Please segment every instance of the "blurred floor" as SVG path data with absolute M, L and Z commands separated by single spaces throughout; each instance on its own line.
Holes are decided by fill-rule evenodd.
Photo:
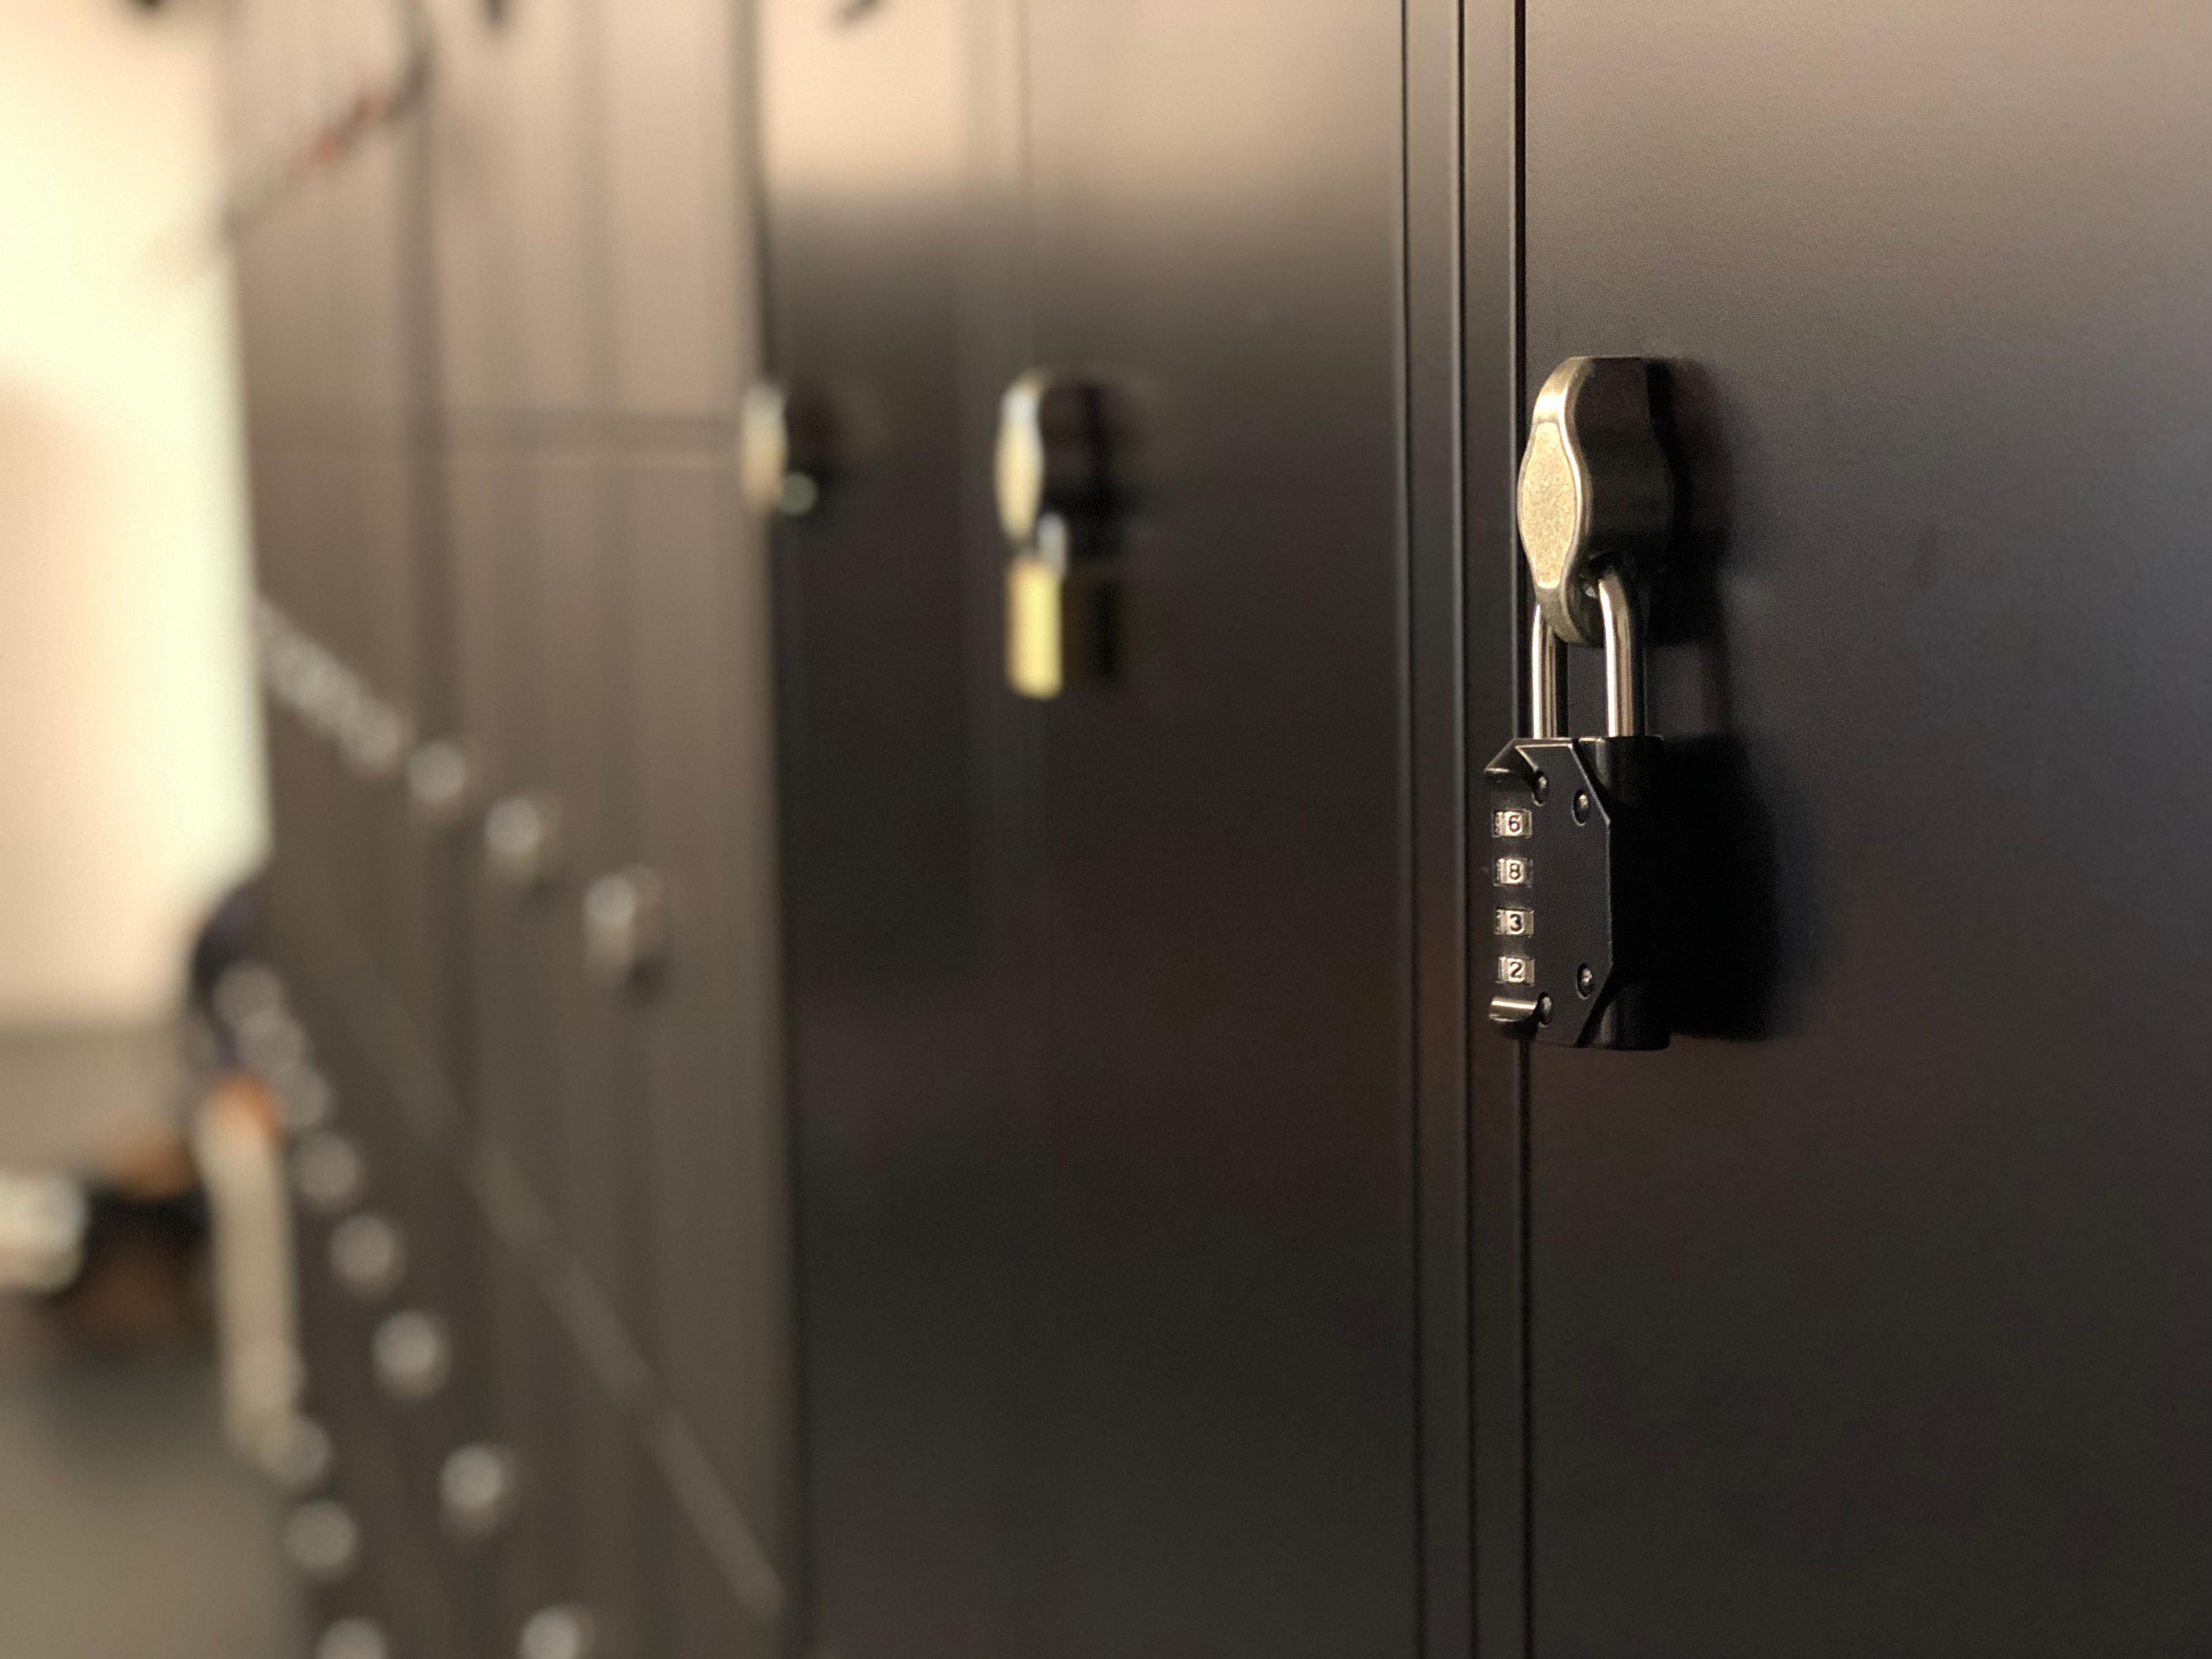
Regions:
M 275 1548 L 279 1506 L 272 1490 L 234 1458 L 222 1441 L 212 1352 L 204 1345 L 144 1356 L 94 1356 L 71 1351 L 32 1307 L 0 1298 L 0 1659 L 295 1659 L 306 1650 L 296 1600 Z M 145 1034 L 118 1033 L 108 1048 L 81 1033 L 64 1037 L 0 1037 L 0 1164 L 81 1165 L 99 1132 L 166 1109 L 167 1102 L 146 1093 Z M 74 1064 L 52 1063 L 65 1050 Z

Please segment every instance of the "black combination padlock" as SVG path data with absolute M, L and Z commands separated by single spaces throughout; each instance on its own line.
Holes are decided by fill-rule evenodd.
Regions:
M 1486 769 L 1490 913 L 1475 922 L 1491 945 L 1490 1019 L 1541 1042 L 1625 1049 L 1662 1048 L 1669 1038 L 1662 969 L 1666 860 L 1662 741 L 1644 732 L 1644 665 L 1635 568 L 1665 542 L 1672 518 L 1672 482 L 1652 413 L 1649 365 L 1643 360 L 1575 358 L 1559 366 L 1539 394 L 1516 493 L 1520 534 L 1539 603 L 1532 633 L 1530 735 L 1507 744 Z M 1560 736 L 1565 644 L 1602 644 L 1608 714 L 1605 736 Z

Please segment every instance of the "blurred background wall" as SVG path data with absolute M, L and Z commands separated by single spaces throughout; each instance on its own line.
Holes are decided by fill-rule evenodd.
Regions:
M 245 538 L 226 276 L 204 233 L 218 198 L 217 9 L 206 0 L 146 12 L 124 0 L 0 0 L 0 1029 L 136 1025 L 165 1013 L 178 991 L 182 943 L 210 896 L 257 860 L 264 834 L 248 653 Z

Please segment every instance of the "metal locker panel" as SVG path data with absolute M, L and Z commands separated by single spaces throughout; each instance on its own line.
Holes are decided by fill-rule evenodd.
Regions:
M 1036 995 L 1055 1242 L 1054 1437 L 1066 1652 L 1411 1653 L 1417 1644 L 1416 1430 L 1403 471 L 1402 21 L 1396 9 L 1035 0 L 1027 10 L 1025 75 L 1034 363 L 1090 377 L 1101 388 L 1122 501 L 1098 568 L 1119 605 L 1114 671 L 1033 711 L 1046 857 Z
M 611 1652 L 648 1654 L 659 1651 L 656 1494 L 631 1416 L 645 1380 L 639 1335 L 650 1315 L 641 1237 L 647 1206 L 645 1093 L 629 988 L 597 982 L 587 971 L 582 911 L 594 882 L 631 864 L 635 775 L 627 762 L 635 741 L 625 617 L 627 595 L 612 538 L 616 465 L 594 450 L 535 454 L 528 469 L 531 579 L 539 586 L 538 696 L 547 729 L 548 776 L 562 799 L 570 871 L 540 946 L 550 953 L 541 1041 L 555 1048 L 558 1067 L 549 1103 L 556 1113 L 561 1176 L 544 1194 L 572 1281 L 559 1304 L 572 1352 L 566 1392 L 575 1441 L 578 1600 L 591 1611 Z
M 317 444 L 302 463 L 313 504 L 313 603 L 307 620 L 311 631 L 353 681 L 362 682 L 373 648 L 366 620 L 374 580 L 368 519 L 363 510 L 364 476 L 356 447 L 340 441 Z M 319 751 L 326 782 L 323 849 L 330 925 L 338 929 L 347 948 L 379 958 L 383 929 L 378 865 L 379 848 L 364 780 L 348 761 L 342 728 L 323 733 Z
M 575 1600 L 590 1611 L 609 1654 L 657 1656 L 665 1653 L 665 1553 L 659 1483 L 647 1462 L 630 1414 L 626 1378 L 601 1376 L 585 1355 L 577 1353 L 568 1379 L 568 1395 L 574 1411 L 579 1565 Z
M 367 871 L 366 844 L 349 811 L 351 790 L 323 712 L 331 706 L 332 671 L 348 653 L 343 619 L 355 526 L 343 496 L 348 480 L 344 462 L 328 445 L 301 443 L 289 447 L 283 466 L 291 476 L 286 492 L 286 585 L 292 602 L 287 612 L 296 631 L 313 645 L 314 671 L 307 684 L 321 690 L 279 718 L 291 723 L 302 739 L 296 746 L 300 814 L 292 827 L 299 844 L 292 927 L 307 931 L 334 927 L 358 938 L 362 923 Z
M 437 338 L 440 405 L 495 409 L 513 403 L 514 348 L 500 301 L 511 263 L 497 179 L 499 82 L 489 55 L 498 42 L 480 0 L 433 0 L 427 9 L 438 55 L 435 87 L 428 116 L 432 243 L 434 249 L 434 310 Z
M 412 880 L 414 845 L 404 791 L 405 741 L 395 736 L 387 755 L 370 733 L 386 714 L 413 726 L 411 690 L 416 678 L 416 538 L 419 525 L 413 495 L 420 483 L 413 455 L 388 438 L 366 437 L 352 446 L 344 468 L 349 489 L 338 508 L 352 520 L 349 665 L 374 702 L 378 714 L 351 744 L 341 739 L 341 750 L 370 866 L 369 932 L 356 943 L 375 973 L 379 996 L 396 994 L 407 966 L 422 960 L 434 924 Z
M 264 650 L 258 665 L 263 674 L 263 732 L 271 840 L 264 888 L 264 909 L 271 916 L 283 918 L 299 913 L 315 875 L 312 843 L 313 803 L 319 763 L 313 739 L 299 717 L 278 696 L 269 675 L 273 659 Z M 258 598 L 295 619 L 301 612 L 301 565 L 312 540 L 307 530 L 307 483 L 295 456 L 274 443 L 257 443 L 252 453 L 248 495 Z
M 654 1279 L 642 1327 L 663 1390 L 706 1454 L 728 1549 L 753 1558 L 751 1620 L 770 1626 L 794 1571 L 786 1159 L 780 1085 L 780 1036 L 766 569 L 757 535 L 738 526 L 727 461 L 702 457 L 626 463 L 620 476 L 618 563 L 625 575 L 635 687 L 632 772 L 638 794 L 637 854 L 664 885 L 670 908 L 666 960 L 636 990 L 643 1109 L 630 1120 L 646 1150 L 642 1248 Z
M 755 1593 L 735 1583 L 717 1548 L 708 1545 L 684 1519 L 681 1506 L 672 1506 L 665 1526 L 665 1652 L 669 1659 L 768 1659 L 792 1650 L 776 1626 L 762 1622 L 755 1606 Z
M 495 1655 L 514 1655 L 520 1630 L 534 1613 L 574 1600 L 580 1567 L 577 1545 L 580 1497 L 570 1378 L 574 1364 L 572 1347 L 558 1326 L 527 1261 L 518 1253 L 510 1201 L 502 1201 L 495 1162 L 476 1171 L 481 1195 L 489 1200 L 483 1246 L 490 1423 L 494 1441 L 515 1458 L 517 1481 L 512 1514 L 506 1525 L 475 1551 L 476 1566 L 494 1585 L 495 1635 L 485 1651 Z
M 497 1614 L 496 1584 L 483 1563 L 497 1540 L 479 1540 L 454 1521 L 447 1486 L 451 1460 L 465 1447 L 502 1443 L 494 1408 L 492 1342 L 480 1252 L 481 1221 L 452 1161 L 427 1158 L 415 1174 L 408 1223 L 409 1271 L 405 1285 L 391 1304 L 395 1309 L 423 1312 L 440 1322 L 450 1344 L 449 1375 L 428 1399 L 386 1402 L 404 1486 L 410 1522 L 441 1578 L 453 1617 L 470 1634 L 474 1650 L 484 1650 Z
M 665 0 L 650 7 L 603 7 L 597 16 L 599 112 L 605 180 L 605 228 L 612 407 L 626 412 L 707 416 L 728 413 L 734 399 L 735 331 L 751 312 L 739 283 L 738 198 L 741 8 L 720 0 Z
M 398 1504 L 398 1479 L 389 1448 L 372 1426 L 346 1442 L 329 1486 L 292 1507 L 283 1531 L 287 1552 L 296 1562 L 321 1560 L 322 1571 L 303 1571 L 321 1627 L 346 1617 L 371 1619 L 385 1632 L 395 1652 L 432 1659 L 464 1659 L 459 1633 L 422 1538 Z M 351 1560 L 342 1568 L 331 1524 L 353 1529 Z
M 1674 1046 L 1644 1056 L 1540 1050 L 1528 1097 L 1534 1651 L 1546 1655 L 2185 1652 L 2212 1644 L 2212 1516 L 2202 1500 L 2212 1427 L 2197 1403 L 2212 1339 L 2201 1290 L 2212 1249 L 2200 1175 L 2212 1152 L 2212 1052 L 2170 996 L 2202 981 L 2208 878 L 2194 842 L 2204 816 L 2202 526 L 2212 503 L 2200 390 L 2212 360 L 2212 293 L 2197 276 L 2212 213 L 2200 167 L 2212 18 L 2193 9 L 1871 5 L 1846 12 L 1543 0 L 1527 8 L 1527 384 L 1570 353 L 1645 353 L 1668 361 L 1692 523 L 1660 575 L 1651 710 L 1704 830 Z
M 414 293 L 406 266 L 424 251 L 410 244 L 408 194 L 414 185 L 408 126 L 374 132 L 304 186 L 326 201 L 331 231 L 330 275 L 335 313 L 332 343 L 335 401 L 350 413 L 393 421 L 405 410 L 412 396 L 413 332 L 419 322 L 409 313 Z M 368 89 L 394 84 L 406 56 L 400 7 L 356 3 L 325 8 L 325 121 Z
M 451 651 L 455 634 L 450 608 L 446 526 L 436 521 L 434 462 L 410 441 L 364 442 L 354 467 L 361 542 L 358 672 L 394 726 L 389 755 L 351 757 L 356 791 L 372 843 L 377 900 L 370 947 L 378 975 L 379 1018 L 402 1022 L 386 1040 L 407 1046 L 406 1066 L 434 1067 L 443 1105 L 465 1077 L 462 915 L 469 840 L 462 824 L 426 821 L 411 797 L 408 767 L 416 743 L 453 735 Z
M 485 808 L 547 787 L 550 770 L 537 665 L 543 592 L 527 568 L 525 465 L 496 448 L 457 453 L 449 476 L 458 651 L 456 684 L 460 732 L 476 781 L 477 809 L 465 828 L 471 879 L 466 931 L 473 1046 L 467 1097 L 471 1133 L 466 1174 L 486 1228 L 481 1249 L 489 1443 L 512 1452 L 519 1468 L 518 1496 L 511 1523 L 471 1555 L 490 1583 L 495 1637 L 486 1651 L 512 1654 L 524 1622 L 538 1610 L 571 1598 L 577 1570 L 572 1419 L 560 1383 L 568 1346 L 546 1305 L 532 1264 L 553 1237 L 546 1199 L 562 1174 L 550 1030 L 552 896 L 514 890 L 495 878 L 483 848 Z
M 791 0 L 763 8 L 764 231 L 769 273 L 771 374 L 817 410 L 829 476 L 818 510 L 773 525 L 787 612 L 803 633 L 787 649 L 805 679 L 786 688 L 808 726 L 791 752 L 799 779 L 792 835 L 811 863 L 798 878 L 823 907 L 805 925 L 849 971 L 905 981 L 955 959 L 972 924 L 967 742 L 967 635 L 957 514 L 973 482 L 960 447 L 963 229 L 955 216 L 968 140 L 960 108 L 963 38 L 958 10 L 946 0 L 839 16 Z M 928 881 L 909 878 L 917 860 L 938 872 Z M 839 113 L 856 107 L 872 112 L 864 125 Z
M 560 859 L 540 886 L 502 885 L 495 865 L 482 860 L 474 924 L 479 1038 L 478 1108 L 498 1230 L 512 1258 L 496 1276 L 497 1298 L 535 1298 L 526 1311 L 495 1309 L 495 1318 L 520 1319 L 544 1364 L 534 1380 L 518 1369 L 502 1376 L 496 1413 L 526 1413 L 530 1468 L 557 1468 L 564 1555 L 558 1576 L 528 1580 L 537 1605 L 512 1586 L 506 1607 L 515 1626 L 541 1607 L 583 1601 L 616 1630 L 642 1629 L 651 1540 L 642 1520 L 641 1462 L 617 1396 L 635 1367 L 639 1160 L 635 1079 L 621 1000 L 585 977 L 580 900 L 592 876 L 623 858 L 611 750 L 626 716 L 612 576 L 606 558 L 606 468 L 591 452 L 524 450 L 470 459 L 455 477 L 456 548 L 464 620 L 463 704 L 471 742 L 481 744 L 492 799 L 543 790 L 558 803 Z
M 290 799 L 271 801 L 285 816 L 275 824 L 286 841 L 270 895 L 295 936 L 342 922 L 348 866 L 342 822 L 341 781 L 335 750 L 303 697 L 274 713 L 273 731 L 284 734 L 272 759 L 272 783 L 280 789 L 290 779 Z M 264 446 L 268 489 L 258 492 L 265 503 L 262 558 L 278 586 L 273 595 L 297 636 L 311 643 L 315 664 L 326 665 L 335 657 L 328 623 L 334 560 L 325 532 L 333 467 L 327 454 L 310 443 Z
M 769 372 L 827 411 L 833 470 L 814 512 L 774 522 L 782 874 L 797 1255 L 808 1640 L 854 1659 L 1043 1652 L 1018 1571 L 1036 1528 L 1022 1413 L 1029 1366 L 1020 1330 L 1030 1182 L 1012 1076 L 1018 1036 L 999 1014 L 988 754 L 970 739 L 971 710 L 996 698 L 998 642 L 969 620 L 975 585 L 995 591 L 996 563 L 967 568 L 961 514 L 979 476 L 963 447 L 963 230 L 956 216 L 968 158 L 966 22 L 951 0 L 834 12 L 799 0 L 774 0 L 757 10 Z
M 433 198 L 443 375 L 448 402 L 468 410 L 576 410 L 593 406 L 602 374 L 597 306 L 602 276 L 596 222 L 599 173 L 588 118 L 594 45 L 587 8 L 571 0 L 520 0 L 494 9 L 477 0 L 445 0 L 434 15 L 442 55 L 434 123 Z
M 324 269 L 303 232 L 307 222 L 290 200 L 280 198 L 236 228 L 231 240 L 243 388 L 251 417 L 273 410 L 295 410 L 306 404 L 309 323 L 314 313 L 314 287 Z M 299 134 L 285 82 L 297 68 L 297 54 L 281 31 L 259 26 L 240 37 L 240 74 L 254 86 L 251 119 L 242 122 L 236 149 L 228 161 L 226 186 L 233 191 L 280 158 Z
M 561 800 L 564 868 L 544 896 L 532 945 L 543 957 L 545 1001 L 532 1038 L 556 1057 L 545 1104 L 560 1145 L 557 1179 L 543 1191 L 570 1250 L 630 1331 L 637 1330 L 641 1293 L 635 1243 L 641 1158 L 635 1124 L 636 1062 L 622 997 L 587 977 L 582 925 L 584 898 L 594 879 L 629 863 L 630 802 L 622 760 L 630 740 L 620 580 L 610 557 L 611 466 L 595 451 L 534 453 L 524 469 L 527 580 L 536 586 L 535 702 L 544 728 L 545 781 Z
M 298 401 L 290 395 L 297 350 L 293 314 L 299 286 L 292 275 L 297 267 L 294 241 L 263 220 L 234 238 L 232 255 L 240 368 L 249 435 L 274 411 Z M 254 465 L 258 465 L 260 444 L 252 444 Z
M 347 217 L 333 167 L 323 162 L 280 190 L 266 210 L 302 243 L 304 264 L 313 275 L 299 289 L 302 329 L 298 390 L 301 407 L 325 422 L 353 408 L 347 338 L 352 322 L 354 276 L 345 269 Z M 346 62 L 333 11 L 319 8 L 299 19 L 300 114 L 277 152 L 283 161 L 295 167 L 350 96 Z
M 459 660 L 459 728 L 477 779 L 479 809 L 467 826 L 473 875 L 466 930 L 472 967 L 468 984 L 475 1037 L 470 1098 L 476 1129 L 511 1158 L 537 1194 L 551 1193 L 561 1177 L 560 1146 L 553 1103 L 556 1066 L 548 1025 L 557 896 L 501 883 L 484 855 L 483 829 L 489 808 L 548 787 L 549 773 L 536 662 L 542 592 L 528 578 L 523 536 L 525 481 L 520 463 L 498 453 L 464 452 L 456 457 L 450 476 Z

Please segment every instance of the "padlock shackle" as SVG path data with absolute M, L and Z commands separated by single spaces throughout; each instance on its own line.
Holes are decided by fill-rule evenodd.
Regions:
M 1644 664 L 1634 596 L 1621 573 L 1612 569 L 1599 578 L 1598 589 L 1605 652 L 1608 736 L 1638 736 L 1644 731 L 1645 703 Z
M 1597 591 L 1605 652 L 1607 735 L 1639 736 L 1644 727 L 1645 683 L 1635 597 L 1620 571 L 1608 571 L 1598 580 Z M 1566 696 L 1564 645 L 1539 606 L 1533 619 L 1531 637 L 1530 736 L 1540 738 L 1559 738 Z
M 1565 654 L 1559 637 L 1554 633 L 1540 605 L 1534 611 L 1531 637 L 1530 736 L 1540 738 L 1559 738 L 1565 696 Z

